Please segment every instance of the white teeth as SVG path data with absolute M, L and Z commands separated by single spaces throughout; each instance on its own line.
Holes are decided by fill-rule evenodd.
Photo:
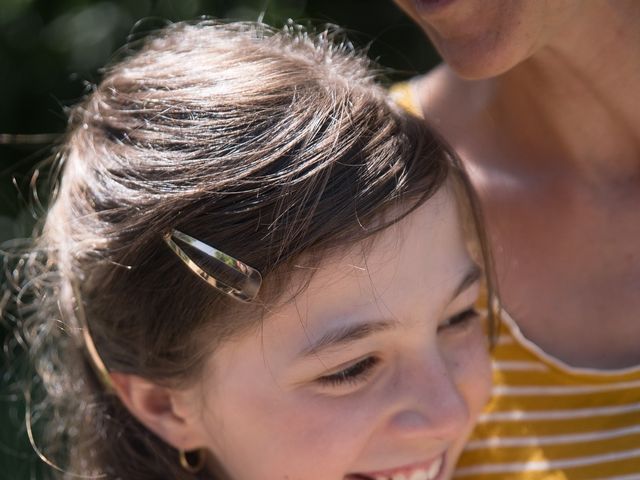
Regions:
M 427 471 L 425 470 L 417 470 L 410 476 L 409 480 L 429 480 L 429 475 Z
M 443 457 L 441 456 L 432 463 L 428 469 L 421 469 L 413 471 L 410 475 L 400 474 L 393 475 L 392 477 L 382 476 L 375 476 L 373 480 L 433 480 L 437 477 L 440 472 L 442 465 L 443 461 Z
M 417 470 L 409 475 L 401 474 L 394 475 L 390 480 L 429 480 L 428 473 L 426 470 Z M 375 479 L 378 480 L 387 480 L 385 479 Z
M 432 480 L 437 476 L 440 471 L 442 464 L 442 456 L 441 456 L 435 461 L 434 461 L 430 467 L 427 472 L 427 476 L 425 480 Z
M 392 475 L 392 480 L 410 480 L 403 474 Z

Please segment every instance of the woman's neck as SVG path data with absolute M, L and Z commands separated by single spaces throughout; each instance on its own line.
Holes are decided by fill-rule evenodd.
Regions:
M 640 175 L 640 44 L 640 2 L 623 0 L 606 4 L 597 4 L 600 9 L 585 13 L 585 18 L 573 22 L 572 29 L 561 32 L 556 40 L 507 73 L 490 81 L 493 85 L 487 104 L 487 112 L 498 124 L 514 131 L 503 132 L 514 137 L 518 151 L 532 151 L 532 159 L 540 162 L 540 152 L 552 162 L 562 161 L 569 170 L 584 176 L 596 178 Z

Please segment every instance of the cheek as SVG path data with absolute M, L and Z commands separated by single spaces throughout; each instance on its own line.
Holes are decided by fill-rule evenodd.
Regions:
M 452 338 L 446 341 L 443 347 L 443 354 L 450 373 L 460 392 L 465 398 L 474 422 L 488 401 L 491 393 L 492 379 L 491 365 L 487 339 L 480 321 L 475 321 L 469 331 L 457 338 Z
M 367 425 L 371 423 L 367 411 L 356 399 L 341 399 L 324 397 L 303 392 L 283 392 L 274 384 L 272 388 L 255 390 L 251 395 L 233 395 L 229 391 L 222 402 L 218 401 L 216 416 L 211 415 L 205 420 L 211 439 L 211 449 L 216 452 L 219 460 L 229 471 L 232 477 L 244 480 L 270 480 L 274 479 L 327 480 L 341 479 L 349 470 L 354 458 L 358 456 L 365 441 Z
M 464 338 L 450 342 L 445 352 L 444 357 L 449 370 L 460 393 L 464 398 L 469 411 L 469 421 L 464 432 L 460 436 L 452 445 L 449 452 L 450 466 L 447 468 L 452 469 L 463 450 L 466 443 L 480 414 L 490 398 L 492 382 L 492 372 L 487 339 L 480 322 L 477 322 L 472 331 Z

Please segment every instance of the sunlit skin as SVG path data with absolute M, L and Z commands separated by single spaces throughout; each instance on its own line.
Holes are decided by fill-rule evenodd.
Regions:
M 433 198 L 395 226 L 383 232 L 367 252 L 358 244 L 322 263 L 305 292 L 269 314 L 259 328 L 223 345 L 208 361 L 201 382 L 179 395 L 175 408 L 194 426 L 180 437 L 167 435 L 174 443 L 207 449 L 223 464 L 234 480 L 342 480 L 356 474 L 392 474 L 402 468 L 427 469 L 435 462 L 445 461 L 437 480 L 447 479 L 479 412 L 486 403 L 490 388 L 490 370 L 483 321 L 473 308 L 479 294 L 479 269 L 470 259 L 465 246 L 455 202 L 447 186 Z
M 448 65 L 464 78 L 475 79 L 498 75 L 508 70 L 545 46 L 552 37 L 562 31 L 566 24 L 576 16 L 584 13 L 583 0 L 556 0 L 550 1 L 526 0 L 395 0 L 423 29 Z
M 422 111 L 450 142 L 470 168 L 473 181 L 481 197 L 495 256 L 502 303 L 526 336 L 549 353 L 572 366 L 612 369 L 640 365 L 638 312 L 640 308 L 640 253 L 637 240 L 640 235 L 640 120 L 640 2 L 633 0 L 452 0 L 433 3 L 426 0 L 399 0 L 395 1 L 422 27 L 447 63 L 413 83 Z

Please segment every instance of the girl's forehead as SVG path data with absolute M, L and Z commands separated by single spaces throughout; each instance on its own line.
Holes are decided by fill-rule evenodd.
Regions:
M 338 324 L 428 315 L 437 311 L 450 299 L 460 277 L 468 271 L 471 264 L 465 244 L 455 202 L 449 189 L 441 189 L 436 196 L 402 220 L 379 234 L 373 243 L 365 246 L 358 244 L 321 262 L 306 289 L 266 317 L 261 330 L 262 334 L 273 332 L 274 337 L 283 339 L 283 330 L 298 331 L 302 337 L 323 331 Z

